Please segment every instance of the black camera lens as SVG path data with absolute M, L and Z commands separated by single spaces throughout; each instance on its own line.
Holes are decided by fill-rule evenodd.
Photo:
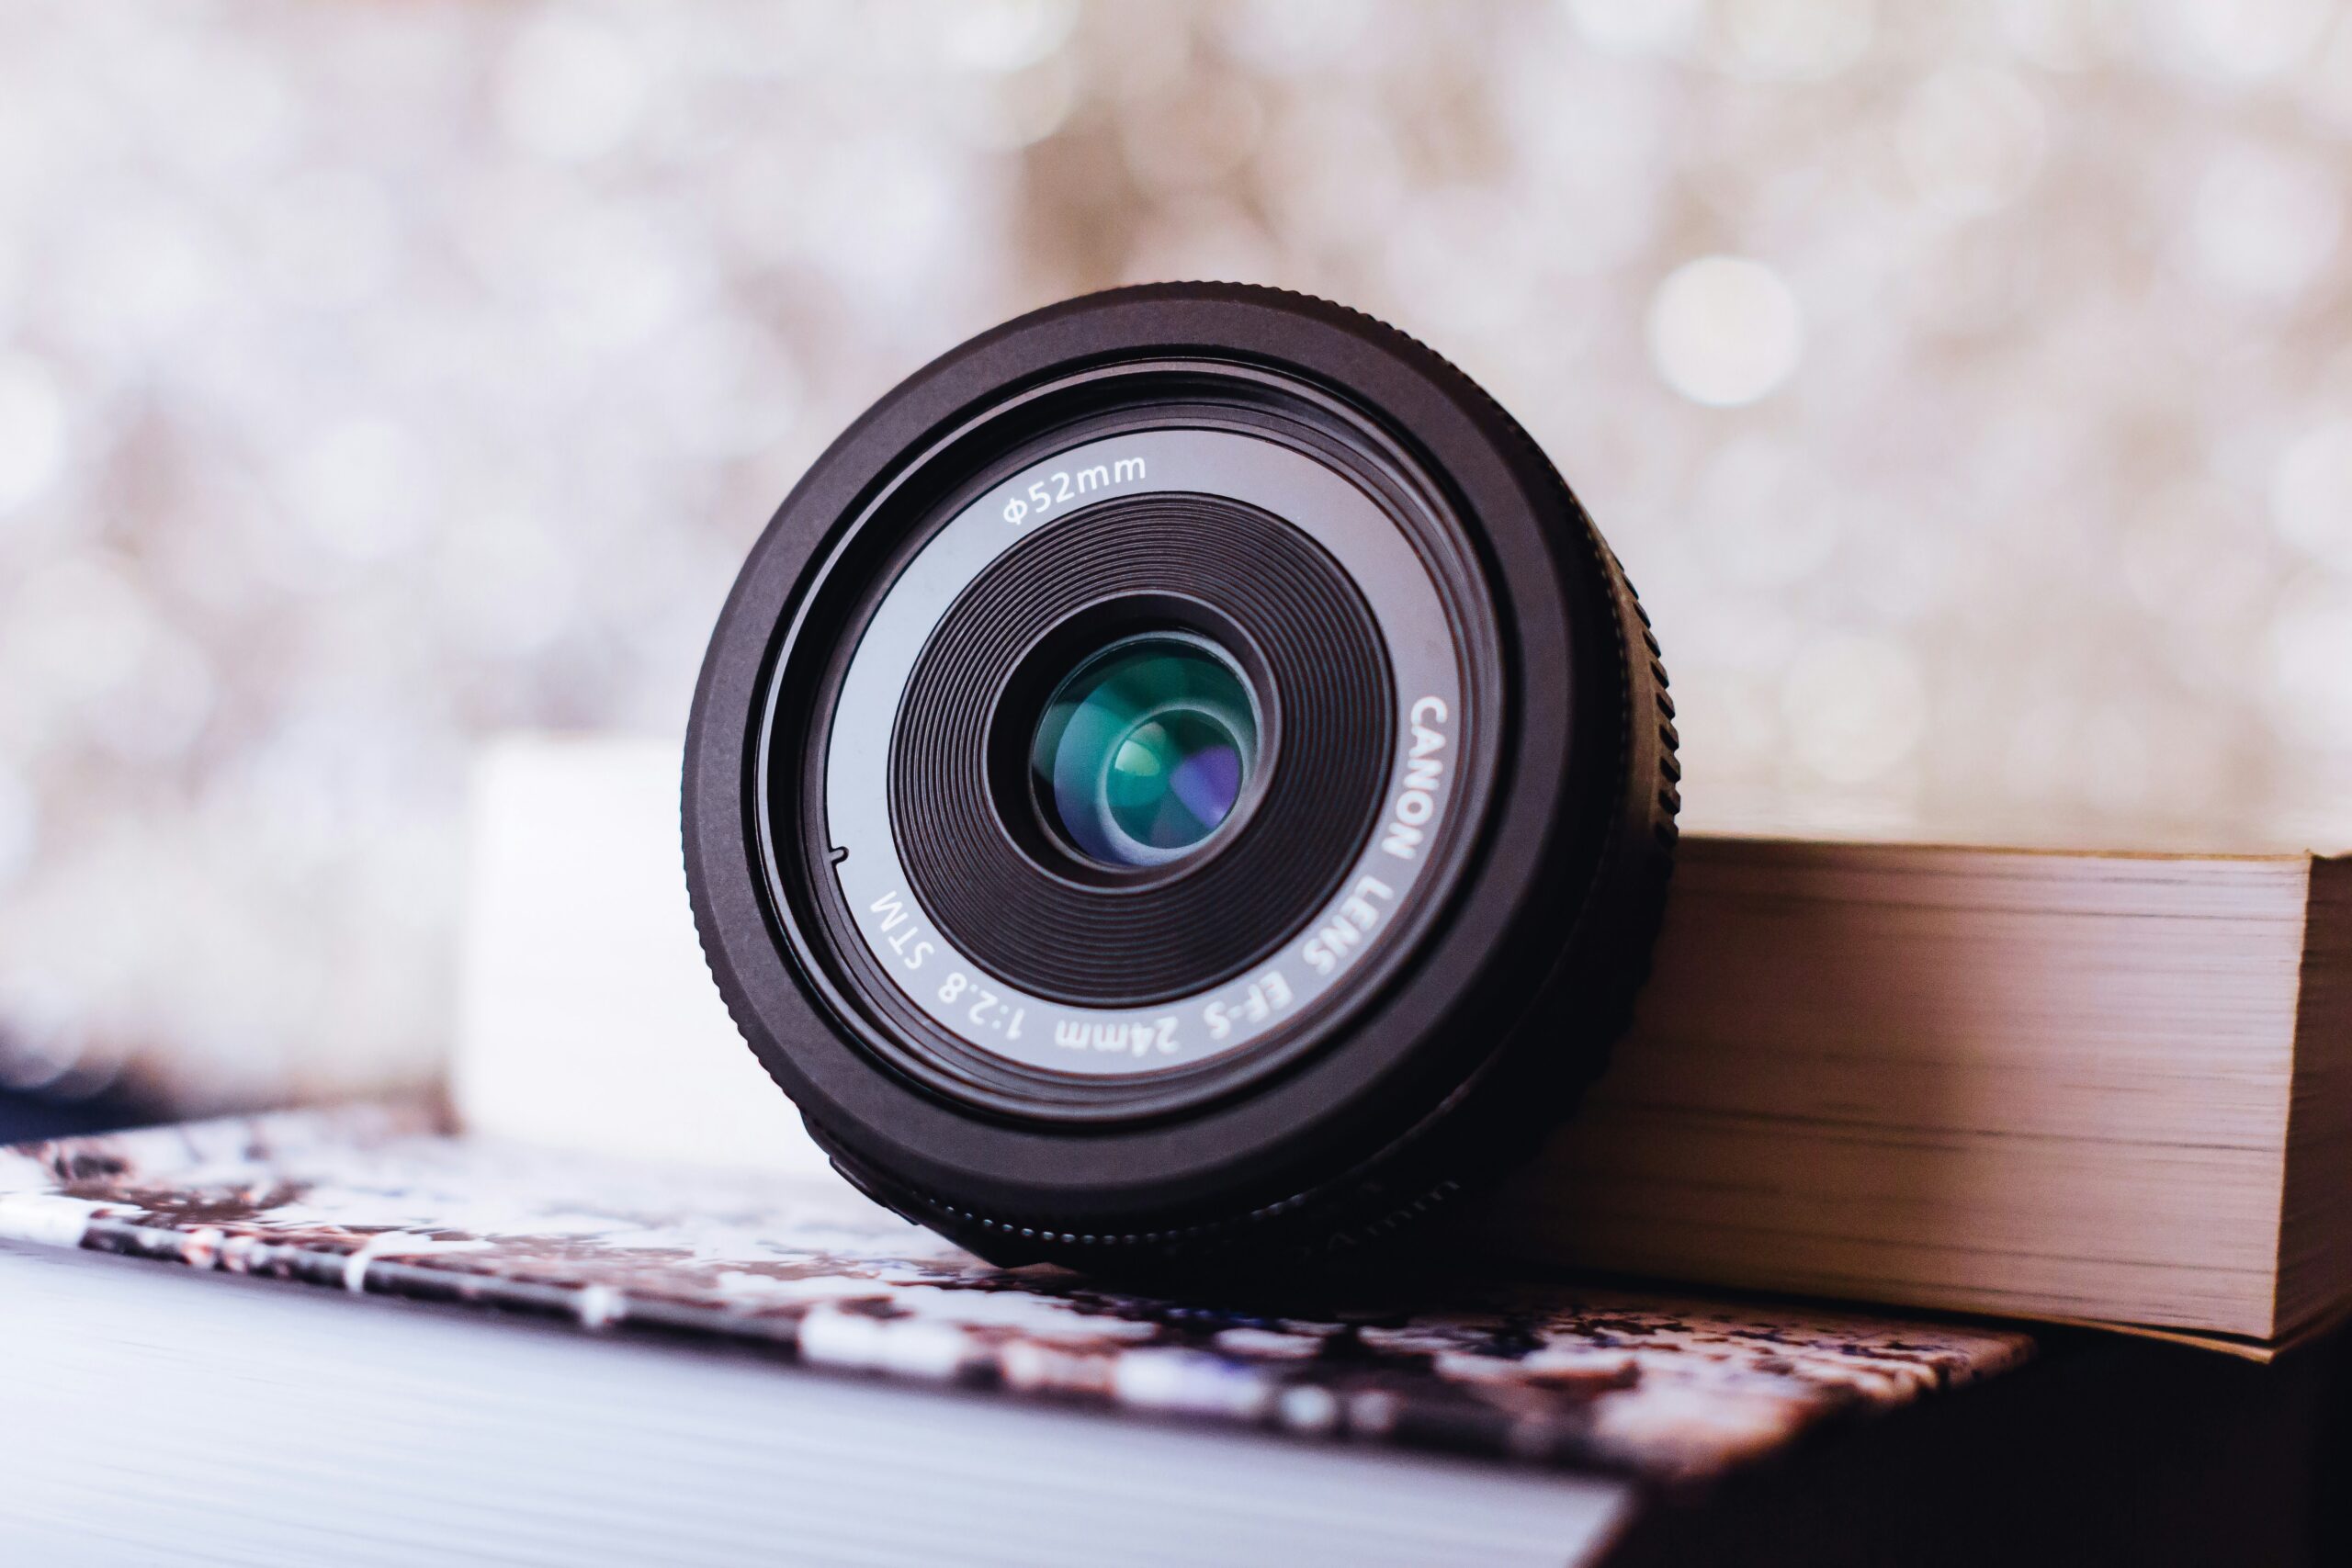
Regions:
M 1673 840 L 1675 741 L 1656 642 L 1618 564 L 1555 471 L 1520 428 L 1457 370 L 1401 333 L 1343 309 L 1269 289 L 1180 284 L 1113 291 L 1026 316 L 949 353 L 886 396 L 818 459 L 752 550 L 717 627 L 695 696 L 685 768 L 685 854 L 696 919 L 716 978 L 749 1043 L 845 1174 L 881 1201 L 992 1258 L 1124 1269 L 1266 1265 L 1374 1240 L 1503 1170 L 1568 1111 L 1626 1021 L 1659 917 Z

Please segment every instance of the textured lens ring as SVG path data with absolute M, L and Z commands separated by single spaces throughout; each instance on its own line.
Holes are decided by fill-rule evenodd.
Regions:
M 1184 995 L 1233 976 L 1272 951 L 1330 895 L 1374 825 L 1392 739 L 1390 677 L 1378 626 L 1344 571 L 1300 531 L 1258 510 L 1223 498 L 1160 493 L 1100 504 L 1036 534 L 983 572 L 948 611 L 918 660 L 895 728 L 891 777 L 893 823 L 914 893 L 953 941 L 990 971 L 1039 994 L 1079 1003 L 1125 1005 Z M 1096 886 L 1056 876 L 1022 851 L 1001 825 L 988 774 L 989 732 L 1001 692 L 1024 651 L 1078 607 L 1125 593 L 1181 593 L 1229 615 L 1262 650 L 1285 714 L 1280 760 L 1250 821 L 1188 874 L 1139 886 Z

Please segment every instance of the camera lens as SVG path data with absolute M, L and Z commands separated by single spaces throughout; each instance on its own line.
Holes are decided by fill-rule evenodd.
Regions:
M 1341 308 L 1261 288 L 1177 284 L 1093 295 L 1023 318 L 954 350 L 888 394 L 816 461 L 751 552 L 712 637 L 689 726 L 684 807 L 689 889 L 712 973 L 750 1044 L 843 1172 L 875 1197 L 1000 1261 L 1047 1258 L 1107 1269 L 1259 1266 L 1375 1241 L 1509 1168 L 1570 1109 L 1626 1021 L 1660 913 L 1673 839 L 1675 740 L 1656 640 L 1614 557 L 1533 442 L 1463 374 L 1405 335 Z
M 1039 807 L 1065 842 L 1102 865 L 1139 867 L 1170 863 L 1193 854 L 1231 818 L 1257 761 L 1257 724 L 1246 681 L 1236 665 L 1202 639 L 1182 634 L 1142 633 L 1121 638 L 1083 662 L 1052 694 L 1035 732 L 1030 763 Z

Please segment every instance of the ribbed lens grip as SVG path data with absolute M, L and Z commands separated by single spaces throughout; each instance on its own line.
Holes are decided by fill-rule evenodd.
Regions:
M 916 662 L 894 730 L 890 784 L 894 829 L 915 896 L 948 937 L 990 972 L 1039 994 L 1080 1004 L 1125 1006 L 1188 994 L 1233 976 L 1274 950 L 1329 897 L 1374 822 L 1392 737 L 1392 693 L 1385 652 L 1373 615 L 1340 566 L 1300 530 L 1253 508 L 1206 495 L 1157 494 L 1100 504 L 1042 531 L 989 566 L 948 609 Z M 1263 657 L 1282 720 L 1256 811 L 1205 863 L 1148 886 L 1091 886 L 1055 875 L 1018 845 L 990 784 L 990 731 L 1009 680 L 1026 651 L 1080 608 L 1126 593 L 1195 599 L 1239 627 Z

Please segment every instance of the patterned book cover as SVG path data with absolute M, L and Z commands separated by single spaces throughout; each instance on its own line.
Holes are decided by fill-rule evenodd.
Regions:
M 1192 1301 L 1126 1294 L 1052 1268 L 998 1270 L 840 1189 L 581 1157 L 445 1133 L 424 1108 L 374 1105 L 180 1125 L 0 1150 L 0 1239 L 99 1250 L 337 1290 L 534 1311 L 601 1334 L 652 1329 L 752 1345 L 812 1367 L 1275 1430 L 1308 1439 L 1386 1442 L 1623 1472 L 1668 1483 L 1706 1478 L 1833 1423 L 1855 1421 L 2020 1364 L 2034 1350 L 2030 1336 L 2007 1329 L 1564 1284 L 1455 1277 L 1389 1301 Z

